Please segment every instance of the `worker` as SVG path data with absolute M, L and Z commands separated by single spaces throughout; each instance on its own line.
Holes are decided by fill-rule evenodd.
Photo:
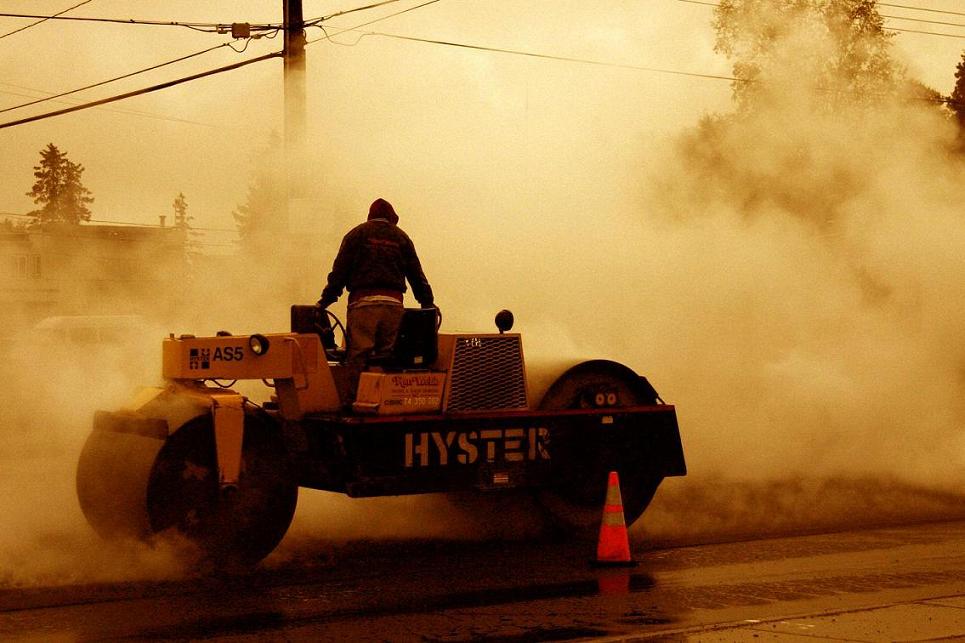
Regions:
M 344 236 L 318 303 L 323 309 L 335 303 L 346 287 L 349 293 L 346 334 L 347 362 L 351 376 L 347 393 L 353 399 L 359 375 L 371 357 L 389 355 L 395 343 L 404 309 L 403 298 L 408 280 L 414 295 L 423 308 L 434 307 L 433 293 L 422 268 L 413 243 L 406 233 L 397 226 L 399 218 L 391 204 L 379 197 L 371 204 L 367 221 L 355 227 Z

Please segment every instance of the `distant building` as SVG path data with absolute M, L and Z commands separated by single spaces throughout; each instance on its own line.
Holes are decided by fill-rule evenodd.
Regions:
M 184 230 L 172 227 L 144 227 L 84 224 L 44 223 L 0 233 L 0 335 L 8 337 L 19 330 L 33 325 L 44 318 L 57 315 L 86 315 L 151 314 L 171 301 L 166 297 L 188 278 Z

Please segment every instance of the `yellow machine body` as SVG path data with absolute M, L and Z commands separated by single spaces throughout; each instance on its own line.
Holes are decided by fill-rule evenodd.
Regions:
M 216 380 L 274 380 L 281 413 L 287 419 L 300 419 L 305 413 L 337 411 L 340 407 L 340 401 L 331 369 L 327 361 L 318 336 L 312 334 L 281 333 L 258 336 L 268 342 L 260 354 L 252 350 L 251 335 L 237 335 L 206 337 L 183 336 L 166 338 L 162 347 L 162 375 L 167 379 L 178 381 Z
M 257 563 L 281 541 L 293 517 L 299 486 L 360 497 L 525 488 L 553 520 L 576 529 L 592 528 L 599 519 L 597 509 L 609 471 L 620 471 L 628 525 L 645 510 L 662 478 L 686 473 L 674 407 L 664 404 L 648 381 L 626 366 L 606 360 L 591 360 L 567 367 L 534 368 L 532 389 L 523 355 L 522 338 L 497 321 L 498 333 L 419 334 L 403 323 L 396 354 L 374 359 L 350 393 L 356 374 L 341 348 L 331 345 L 331 329 L 322 310 L 293 306 L 291 333 L 168 337 L 162 344 L 163 386 L 143 389 L 123 410 L 98 412 L 76 469 L 78 498 L 86 518 L 101 535 L 148 538 L 172 529 L 187 537 L 213 565 Z M 262 379 L 275 393 L 262 404 L 253 404 L 233 382 Z
M 273 380 L 280 416 L 290 420 L 299 420 L 307 413 L 337 411 L 341 405 L 333 375 L 317 335 L 290 333 L 264 335 L 222 335 L 210 337 L 181 336 L 165 338 L 162 347 L 162 374 L 183 395 L 196 401 L 197 410 L 213 416 L 220 485 L 224 487 L 235 485 L 239 478 L 242 453 L 245 397 L 227 388 L 213 389 L 196 385 L 201 380 Z M 172 431 L 200 413 L 196 412 L 173 422 L 167 418 Z

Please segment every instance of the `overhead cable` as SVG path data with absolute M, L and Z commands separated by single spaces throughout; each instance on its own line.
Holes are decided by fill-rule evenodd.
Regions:
M 917 6 L 878 2 L 877 4 L 880 6 L 905 9 L 918 11 L 929 12 L 951 15 L 965 16 L 965 12 L 961 12 L 948 10 L 942 10 Z
M 394 3 L 400 0 L 382 0 L 382 1 L 367 5 L 340 11 L 318 18 L 306 21 L 304 26 L 307 27 L 314 26 L 319 23 L 339 16 L 375 8 Z
M 217 68 L 196 74 L 107 98 L 59 110 L 0 124 L 0 130 L 10 127 L 74 112 L 144 94 L 149 93 L 201 78 L 229 71 L 261 61 L 284 56 L 283 52 L 275 52 L 229 65 Z
M 904 28 L 888 27 L 888 31 L 893 31 L 901 33 L 912 33 L 929 35 L 946 37 L 950 38 L 965 39 L 965 35 L 960 35 L 937 32 L 910 29 Z
M 415 37 L 381 32 L 361 32 L 359 40 L 366 36 L 378 36 L 395 39 L 448 46 L 473 50 L 508 54 L 520 56 L 606 67 L 701 78 L 741 82 L 745 80 L 731 76 L 693 72 L 620 63 L 518 50 Z
M 353 45 L 358 43 L 364 36 L 379 36 L 396 39 L 449 46 L 489 52 L 510 54 L 536 58 L 632 70 L 718 80 L 723 80 L 742 83 L 753 83 L 758 81 L 753 79 L 722 75 L 701 73 L 617 63 L 572 57 L 547 54 L 461 43 L 399 35 L 380 32 L 360 32 L 360 37 Z M 946 97 L 932 98 L 921 97 L 914 100 L 952 105 L 958 104 L 951 99 Z M 834 91 L 826 88 L 816 87 L 818 91 Z M 335 35 L 355 30 L 346 29 Z M 333 44 L 345 44 L 334 41 L 328 38 Z
M 340 30 L 339 34 L 351 30 L 357 29 L 401 15 L 439 2 L 441 0 L 427 0 L 427 1 L 394 13 L 384 16 L 356 25 L 350 29 Z M 329 35 L 322 23 L 326 18 L 311 21 L 311 25 L 306 26 L 320 27 L 325 34 L 323 37 L 307 41 L 306 45 L 329 38 Z
M 81 2 L 48 17 L 43 17 L 35 22 L 29 24 L 0 35 L 0 39 L 2 39 L 43 23 L 53 18 L 57 17 L 92 1 L 93 0 L 85 0 Z
M 879 14 L 882 18 L 886 18 L 896 20 L 910 21 L 915 22 L 947 26 L 960 27 L 965 28 L 965 24 L 961 23 L 949 22 L 924 19 L 889 15 Z
M 965 16 L 965 12 L 961 12 L 948 10 L 944 10 L 906 5 L 881 2 L 877 2 L 878 6 L 904 9 L 950 15 Z M 702 0 L 676 0 L 676 1 L 685 3 L 702 5 L 716 7 L 719 3 Z
M 12 13 L 0 13 L 0 17 L 25 18 L 38 18 L 42 21 L 51 20 L 94 22 L 117 24 L 156 26 L 169 26 L 182 27 L 209 33 L 227 33 L 231 31 L 232 23 L 211 23 L 145 20 L 133 19 L 104 18 L 88 17 L 65 16 L 57 14 L 47 16 L 43 15 Z M 250 30 L 254 32 L 279 30 L 284 26 L 279 23 L 267 23 L 250 25 Z
M 890 20 L 899 20 L 955 27 L 965 28 L 965 24 L 960 23 L 939 21 L 908 17 L 879 14 L 880 18 L 886 18 Z M 945 33 L 894 27 L 886 27 L 890 31 L 901 33 L 912 33 L 944 37 L 961 39 L 965 39 L 965 35 Z M 720 3 L 700 0 L 677 0 L 675 1 L 712 7 L 720 7 Z M 940 13 L 947 13 L 951 15 L 965 15 L 965 13 L 952 12 L 948 12 L 930 9 L 919 8 L 919 10 L 926 11 L 934 11 Z M 909 9 L 913 9 L 913 7 L 902 5 L 893 5 L 882 3 L 877 3 L 881 6 L 888 6 Z
M 103 107 L 103 111 L 146 118 L 163 121 L 174 122 L 197 125 L 209 128 L 222 129 L 232 125 L 223 123 L 219 124 L 215 124 L 182 118 L 162 115 L 139 110 L 116 107 Z M 33 93 L 16 92 L 7 90 L 0 90 L 0 94 L 29 98 L 35 98 L 37 93 L 47 94 L 51 93 L 36 88 L 22 85 L 4 82 L 0 82 L 0 85 L 22 89 Z M 62 102 L 71 102 L 77 105 L 80 101 L 69 99 L 63 99 Z
M 222 43 L 222 44 L 212 47 L 142 69 L 109 79 L 49 96 L 6 108 L 0 109 L 0 113 L 6 112 L 61 98 L 76 93 L 108 84 L 113 82 L 158 69 L 162 67 L 184 61 L 210 52 L 225 47 L 230 47 L 229 43 Z

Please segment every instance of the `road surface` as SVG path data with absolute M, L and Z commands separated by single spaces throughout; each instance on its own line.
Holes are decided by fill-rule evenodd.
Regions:
M 859 641 L 926 640 L 965 636 L 965 520 L 833 533 L 648 549 L 636 542 L 636 568 L 600 571 L 588 565 L 593 545 L 546 542 L 348 542 L 244 576 L 0 590 L 0 640 L 199 639 L 241 641 L 285 640 L 380 641 L 549 641 L 583 639 L 762 640 L 797 641 L 824 639 Z

